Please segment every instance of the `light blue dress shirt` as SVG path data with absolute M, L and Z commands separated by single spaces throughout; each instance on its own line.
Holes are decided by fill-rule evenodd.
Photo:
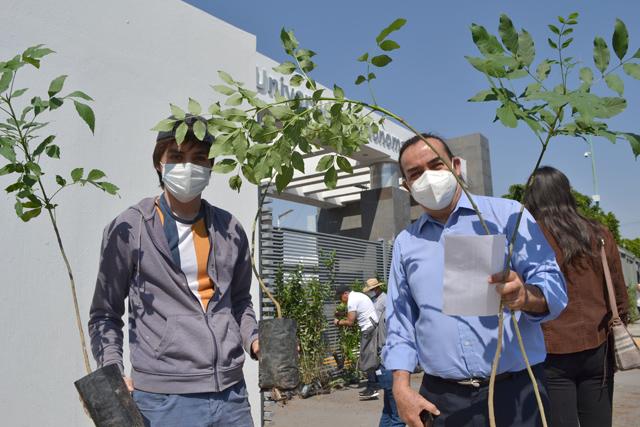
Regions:
M 490 376 L 491 366 L 497 343 L 498 316 L 450 316 L 442 313 L 443 295 L 444 238 L 448 234 L 473 235 L 486 234 L 466 195 L 463 192 L 455 209 L 444 226 L 425 214 L 397 236 L 394 244 L 386 310 L 387 324 L 387 338 L 383 353 L 384 364 L 387 369 L 413 371 L 418 361 L 426 373 L 450 379 L 485 378 Z M 553 252 L 530 213 L 525 210 L 520 225 L 511 260 L 511 268 L 519 274 L 525 283 L 539 287 L 547 301 L 549 312 L 541 316 L 522 312 L 515 313 L 531 365 L 545 361 L 546 351 L 540 323 L 556 318 L 567 304 L 566 286 Z M 517 201 L 481 196 L 473 196 L 492 234 L 505 234 L 509 241 L 521 206 Z M 498 373 L 519 371 L 526 368 L 520 351 L 509 311 L 505 309 L 503 347 Z M 505 257 L 508 251 L 505 246 Z

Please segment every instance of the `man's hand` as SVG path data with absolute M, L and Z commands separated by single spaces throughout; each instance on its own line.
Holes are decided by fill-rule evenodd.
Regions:
M 340 320 L 336 318 L 335 320 L 334 318 L 334 324 L 335 326 L 339 326 L 339 324 Z
M 511 269 L 505 279 L 504 272 L 500 272 L 490 276 L 489 283 L 496 285 L 496 291 L 501 297 L 501 299 L 505 306 L 512 310 L 516 311 L 521 310 L 534 313 L 543 313 L 548 311 L 548 307 L 544 296 L 538 287 L 524 284 L 520 276 Z
M 425 410 L 437 416 L 440 412 L 437 407 L 423 397 L 417 392 L 410 387 L 409 378 L 409 372 L 403 371 L 394 371 L 393 376 L 393 395 L 396 402 L 400 418 L 406 423 L 408 427 L 423 427 L 423 423 L 420 418 L 420 413 Z
M 126 376 L 123 376 L 123 379 L 126 385 L 129 392 L 132 393 L 134 390 L 134 386 L 133 381 L 130 377 Z
M 251 345 L 251 350 L 252 352 L 259 361 L 260 353 L 260 349 L 259 340 L 257 339 L 253 341 Z

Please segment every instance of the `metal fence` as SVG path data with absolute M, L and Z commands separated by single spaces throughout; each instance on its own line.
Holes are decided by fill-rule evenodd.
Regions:
M 382 281 L 387 281 L 391 258 L 391 243 L 383 241 L 370 241 L 328 234 L 303 231 L 272 226 L 271 211 L 265 210 L 261 219 L 259 261 L 260 271 L 269 290 L 273 292 L 275 276 L 280 268 L 285 275 L 296 270 L 299 266 L 303 266 L 305 278 L 317 278 L 324 283 L 330 282 L 332 273 L 324 262 L 330 257 L 334 256 L 333 273 L 333 287 L 340 285 L 353 285 L 357 282 L 362 284 L 369 278 L 374 277 Z M 329 354 L 337 350 L 338 332 L 332 321 L 337 303 L 332 294 L 325 304 L 324 312 L 327 322 L 324 338 Z M 262 318 L 274 317 L 275 308 L 266 295 L 261 295 Z

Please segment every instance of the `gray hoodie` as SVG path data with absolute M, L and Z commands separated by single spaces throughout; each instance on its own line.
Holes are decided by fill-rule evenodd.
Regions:
M 222 391 L 243 379 L 242 369 L 244 358 L 243 347 L 249 354 L 251 344 L 257 337 L 257 325 L 250 296 L 251 270 L 247 237 L 239 222 L 229 213 L 205 202 L 205 219 L 212 248 L 209 258 L 208 271 L 215 284 L 215 292 L 205 312 L 189 288 L 184 274 L 173 262 L 160 218 L 155 207 L 155 198 L 147 198 L 123 212 L 104 229 L 98 277 L 90 311 L 89 330 L 93 354 L 99 366 L 117 364 L 123 372 L 122 354 L 124 302 L 128 296 L 130 358 L 132 366 L 132 378 L 137 389 L 158 393 L 174 394 Z

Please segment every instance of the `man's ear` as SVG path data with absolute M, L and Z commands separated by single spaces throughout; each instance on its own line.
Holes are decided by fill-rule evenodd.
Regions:
M 411 192 L 411 188 L 409 187 L 405 178 L 402 179 L 402 184 L 401 184 L 407 191 Z

